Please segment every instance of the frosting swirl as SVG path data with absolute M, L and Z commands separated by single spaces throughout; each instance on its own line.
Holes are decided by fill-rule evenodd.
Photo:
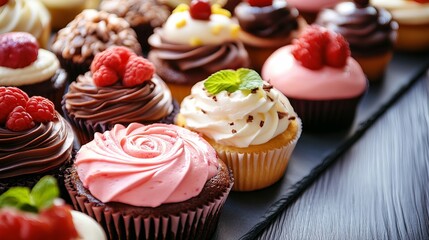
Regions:
M 265 143 L 282 133 L 286 130 L 290 122 L 289 117 L 297 117 L 287 98 L 283 94 L 266 83 L 266 85 L 252 91 L 237 91 L 230 93 L 223 91 L 213 96 L 208 93 L 204 87 L 204 80 L 193 86 L 191 94 L 183 100 L 181 104 L 180 115 L 183 116 L 186 122 L 186 127 L 201 133 L 219 143 L 225 145 L 243 148 L 252 145 L 257 145 Z
M 176 79 L 168 78 L 170 82 L 193 84 L 207 77 L 214 72 L 225 69 L 236 69 L 241 67 L 245 67 L 249 65 L 249 60 L 247 52 L 241 42 L 236 41 L 226 42 L 216 45 L 211 45 L 193 46 L 186 44 L 179 44 L 168 41 L 168 38 L 163 30 L 158 28 L 153 35 L 149 38 L 149 42 L 152 47 L 148 57 L 150 61 L 155 63 L 159 61 L 166 62 L 173 71 L 189 73 L 193 72 L 199 77 L 182 76 L 184 77 L 176 76 Z
M 50 20 L 49 14 L 46 9 L 39 1 L 17 0 L 9 0 L 6 4 L 0 7 L 0 33 L 13 32 L 27 32 L 31 34 L 38 39 L 42 38 L 44 28 L 49 24 Z
M 0 66 L 0 86 L 20 86 L 33 84 L 38 83 L 45 81 L 55 75 L 55 74 L 59 68 L 59 62 L 55 54 L 43 49 L 39 49 L 37 58 L 35 62 L 26 67 L 22 68 L 15 69 L 3 67 Z
M 396 31 L 398 27 L 396 22 L 392 20 L 392 17 L 390 13 L 384 9 L 371 6 L 361 7 L 352 2 L 345 2 L 337 5 L 333 8 L 324 9 L 318 16 L 316 23 L 343 35 L 345 39 L 349 42 L 350 48 L 353 56 L 362 56 L 375 55 L 386 52 L 392 49 L 396 39 Z
M 292 32 L 298 29 L 298 23 L 297 18 L 299 14 L 297 8 L 291 8 L 286 1 L 278 0 L 274 0 L 272 5 L 264 7 L 257 7 L 251 6 L 246 2 L 241 2 L 235 9 L 235 15 L 242 30 L 253 35 L 260 37 L 268 38 L 289 37 Z
M 174 125 L 156 124 L 146 126 L 136 123 L 132 123 L 126 128 L 118 123 L 112 130 L 102 133 L 96 133 L 94 140 L 83 146 L 77 154 L 75 163 L 79 177 L 85 187 L 98 199 L 103 202 L 119 202 L 136 206 L 155 207 L 165 203 L 171 203 L 185 201 L 199 194 L 207 181 L 218 173 L 217 157 L 213 148 L 203 139 L 199 135 L 188 130 Z
M 71 158 L 71 154 L 74 137 L 71 128 L 57 112 L 57 119 L 47 123 L 41 123 L 29 130 L 21 132 L 14 132 L 4 128 L 0 128 L 0 179 L 2 179 L 29 174 L 40 174 L 60 166 Z
M 71 83 L 68 93 L 65 94 L 64 99 L 65 108 L 69 114 L 79 119 L 85 119 L 91 122 L 103 125 L 113 125 L 117 123 L 121 123 L 125 124 L 135 122 L 147 123 L 159 120 L 169 115 L 173 110 L 173 100 L 170 91 L 166 85 L 158 76 L 154 75 L 151 81 L 148 81 L 144 84 L 129 88 L 125 88 L 118 82 L 116 85 L 104 87 L 98 87 L 94 85 L 91 73 L 89 72 L 84 75 L 80 75 L 76 82 Z

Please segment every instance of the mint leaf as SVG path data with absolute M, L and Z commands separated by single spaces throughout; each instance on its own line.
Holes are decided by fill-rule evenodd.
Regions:
M 213 74 L 206 79 L 204 83 L 204 86 L 209 93 L 214 95 L 220 92 L 225 90 L 231 93 L 240 90 L 251 90 L 259 87 L 263 85 L 263 81 L 257 72 L 253 70 L 244 68 L 241 68 L 237 70 L 221 70 Z
M 11 188 L 0 196 L 0 208 L 7 207 L 12 207 L 25 211 L 33 212 L 37 212 L 38 210 L 32 204 L 31 199 L 30 192 L 29 188 L 25 187 L 14 187 L 12 188 Z
M 263 81 L 259 74 L 255 71 L 250 69 L 242 68 L 241 68 L 236 71 L 238 75 L 241 80 L 239 87 L 240 90 L 251 90 L 263 86 Z
M 57 182 L 55 178 L 51 176 L 44 176 L 44 177 L 40 179 L 38 183 L 34 186 L 30 193 L 32 201 L 35 204 L 33 205 L 39 209 L 39 210 L 42 209 L 50 207 L 53 203 L 54 200 L 59 197 L 59 189 L 57 185 Z

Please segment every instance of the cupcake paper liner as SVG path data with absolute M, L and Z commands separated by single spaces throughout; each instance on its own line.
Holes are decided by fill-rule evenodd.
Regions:
M 291 155 L 301 134 L 301 125 L 294 139 L 293 139 L 282 147 L 274 149 L 264 152 L 244 153 L 227 151 L 216 149 L 219 157 L 221 159 L 232 169 L 235 181 L 233 189 L 235 191 L 249 191 L 261 189 L 269 186 L 273 184 L 283 177 Z
M 190 210 L 182 212 L 176 215 L 172 214 L 171 215 L 157 216 L 150 215 L 146 217 L 138 214 L 131 214 L 123 212 L 114 211 L 106 205 L 100 206 L 90 201 L 86 196 L 80 195 L 75 188 L 68 176 L 65 184 L 73 203 L 75 209 L 91 216 L 103 227 L 110 239 L 210 239 L 216 228 L 220 213 L 233 184 L 232 181 L 226 191 L 219 197 L 210 201 L 206 204 Z
M 350 127 L 354 120 L 357 107 L 362 95 L 350 99 L 332 100 L 305 100 L 288 97 L 290 102 L 298 116 L 302 119 L 303 126 L 306 130 L 317 131 L 321 131 L 342 130 Z

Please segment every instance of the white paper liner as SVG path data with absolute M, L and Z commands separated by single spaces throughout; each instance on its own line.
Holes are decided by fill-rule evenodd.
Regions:
M 70 182 L 66 184 L 75 209 L 84 213 L 92 217 L 103 227 L 110 239 L 210 239 L 216 228 L 221 209 L 224 204 L 233 184 L 232 180 L 227 190 L 218 198 L 208 203 L 195 209 L 180 213 L 178 216 L 174 215 L 162 216 L 161 217 L 151 216 L 145 218 L 139 215 L 132 215 L 119 212 L 114 212 L 106 206 L 97 206 L 89 201 L 86 196 L 80 196 Z
M 232 169 L 235 181 L 233 188 L 233 191 L 251 191 L 261 189 L 269 186 L 273 184 L 283 177 L 291 155 L 302 132 L 301 119 L 297 118 L 299 129 L 294 139 L 287 143 L 281 148 L 273 149 L 265 152 L 243 153 L 226 151 L 219 149 L 216 150 L 220 159 L 224 161 L 228 167 Z

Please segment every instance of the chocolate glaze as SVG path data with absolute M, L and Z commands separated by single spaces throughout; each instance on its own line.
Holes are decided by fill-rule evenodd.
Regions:
M 324 26 L 343 35 L 350 45 L 350 48 L 353 56 L 368 56 L 386 53 L 392 49 L 396 38 L 397 23 L 393 21 L 390 13 L 384 9 L 371 6 L 361 6 L 351 2 L 345 2 L 338 4 L 333 8 L 324 9 L 318 16 L 315 23 Z
M 149 43 L 152 48 L 148 57 L 155 65 L 157 69 L 157 73 L 167 82 L 192 85 L 199 81 L 203 80 L 213 73 L 223 69 L 235 69 L 249 66 L 249 57 L 242 43 L 237 41 L 228 42 L 218 45 L 212 45 L 194 46 L 172 43 L 167 41 L 163 36 L 162 29 L 158 28 L 155 32 L 149 39 Z
M 294 31 L 298 29 L 298 25 L 297 18 L 299 14 L 297 9 L 291 7 L 284 1 L 275 0 L 272 5 L 264 7 L 257 7 L 251 6 L 246 2 L 241 2 L 235 9 L 235 16 L 238 20 L 240 26 L 242 30 L 256 36 L 266 38 L 287 37 Z
M 40 123 L 31 129 L 26 131 L 16 132 L 0 127 L 0 179 L 4 179 L 24 175 L 45 173 L 51 170 L 59 167 L 71 159 L 71 154 L 74 137 L 71 128 L 57 112 L 57 119 L 47 123 Z

